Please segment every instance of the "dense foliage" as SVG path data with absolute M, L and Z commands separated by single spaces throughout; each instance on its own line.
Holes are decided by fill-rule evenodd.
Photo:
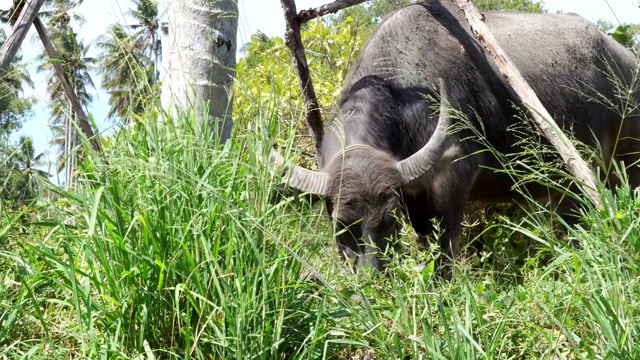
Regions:
M 28 75 L 22 71 L 18 65 L 22 58 L 17 56 L 13 63 L 17 65 L 10 68 L 0 81 L 0 142 L 7 143 L 10 134 L 20 129 L 24 120 L 29 118 L 31 114 L 31 110 L 34 100 L 31 98 L 26 98 L 22 96 L 23 82 L 27 85 L 32 85 Z M 0 45 L 4 42 L 0 40 Z
M 8 146 L 0 147 L 0 178 L 3 182 L 0 186 L 0 200 L 16 207 L 27 205 L 31 201 L 35 200 L 50 176 L 46 171 L 39 169 L 43 164 L 44 153 L 36 154 L 31 137 L 20 136 L 16 146 Z
M 486 11 L 514 11 L 537 12 L 545 12 L 543 1 L 535 0 L 474 0 L 474 4 L 481 10 Z
M 252 41 L 244 46 L 246 56 L 238 62 L 236 70 L 237 81 L 234 109 L 234 115 L 238 122 L 238 127 L 253 131 L 257 125 L 255 120 L 260 119 L 260 115 L 269 112 L 286 124 L 286 128 L 296 128 L 296 142 L 305 147 L 310 147 L 310 138 L 300 113 L 302 102 L 298 85 L 294 80 L 297 75 L 292 65 L 290 52 L 281 38 L 271 38 L 259 33 L 252 36 Z M 362 22 L 349 17 L 338 27 L 330 26 L 321 21 L 314 21 L 309 23 L 302 36 L 307 52 L 307 60 L 312 73 L 313 84 L 320 104 L 326 106 L 321 109 L 325 118 L 331 116 L 331 105 L 339 95 L 342 84 L 349 68 L 356 58 L 358 50 L 365 40 L 369 32 Z

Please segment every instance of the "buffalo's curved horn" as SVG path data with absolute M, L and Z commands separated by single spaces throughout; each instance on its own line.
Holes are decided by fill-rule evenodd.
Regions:
M 328 179 L 329 177 L 327 173 L 319 171 L 312 171 L 299 166 L 292 166 L 286 165 L 285 169 L 289 177 L 288 184 L 293 187 L 302 191 L 322 196 L 328 195 Z M 280 154 L 273 148 L 270 155 L 270 163 L 273 164 L 284 165 L 284 160 Z
M 448 113 L 448 97 L 445 85 L 443 79 L 439 79 L 441 98 L 439 119 L 435 130 L 428 142 L 418 151 L 409 157 L 396 163 L 396 166 L 402 177 L 404 185 L 424 175 L 433 169 L 442 159 L 443 155 L 447 149 L 446 142 L 446 132 L 451 123 L 450 117 Z

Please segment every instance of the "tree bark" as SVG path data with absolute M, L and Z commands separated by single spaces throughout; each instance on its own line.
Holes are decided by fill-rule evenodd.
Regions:
M 327 14 L 334 13 L 339 12 L 337 11 L 362 3 L 369 0 L 337 0 L 333 2 L 316 8 L 311 8 L 307 10 L 301 10 L 298 15 L 298 19 L 299 23 L 303 23 L 323 16 Z
M 67 77 L 58 59 L 59 59 L 58 55 L 50 38 L 49 37 L 45 27 L 38 17 L 35 17 L 33 23 L 49 57 L 52 61 L 54 69 L 72 106 L 74 111 L 78 117 L 78 121 L 81 128 L 95 151 L 101 152 L 101 148 L 100 143 L 94 132 L 80 101 L 77 97 L 74 90 Z
M 201 121 L 207 118 L 221 143 L 227 142 L 233 128 L 232 111 L 232 90 L 235 71 L 236 41 L 238 14 L 237 0 L 180 0 L 172 3 L 169 15 L 169 35 L 166 48 L 166 71 L 163 80 L 161 99 L 162 105 L 175 119 L 187 110 L 195 109 Z M 203 112 L 206 103 L 209 107 L 207 115 Z
M 73 111 L 69 102 L 69 114 L 65 115 L 64 130 L 65 134 L 64 139 L 65 139 L 63 156 L 64 162 L 65 184 L 65 190 L 69 191 L 71 188 L 71 181 L 72 167 L 71 154 L 72 150 L 71 141 L 71 128 L 72 130 L 71 118 Z
M 155 31 L 152 35 L 152 40 L 153 64 L 154 64 L 152 81 L 154 85 L 158 83 L 158 52 L 159 52 L 158 45 L 158 38 L 157 40 L 158 35 Z
M 602 208 L 602 203 L 596 187 L 595 176 L 587 164 L 581 157 L 573 145 L 547 111 L 533 90 L 507 55 L 490 31 L 484 21 L 484 17 L 470 0 L 454 0 L 457 6 L 462 9 L 473 33 L 495 59 L 499 69 L 523 103 L 529 110 L 534 120 L 545 136 L 556 149 L 566 164 L 569 170 L 582 184 L 584 190 L 598 208 Z
M 0 50 L 0 76 L 6 71 L 17 53 L 30 27 L 37 15 L 40 8 L 43 4 L 45 0 L 30 0 L 24 7 L 13 28 L 12 34 L 8 37 Z
M 313 139 L 316 149 L 316 153 L 318 153 L 323 139 L 324 132 L 319 105 L 313 86 L 306 58 L 304 46 L 302 42 L 300 30 L 300 22 L 296 12 L 295 0 L 281 0 L 282 7 L 284 11 L 286 26 L 285 39 L 286 37 L 286 44 L 292 53 L 295 67 L 306 110 L 307 123 L 311 130 Z

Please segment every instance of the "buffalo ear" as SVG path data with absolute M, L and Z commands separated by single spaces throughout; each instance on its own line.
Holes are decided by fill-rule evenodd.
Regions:
M 438 123 L 434 132 L 428 142 L 418 151 L 409 157 L 396 163 L 396 167 L 402 176 L 403 186 L 435 170 L 437 165 L 443 161 L 443 156 L 445 152 L 450 155 L 458 152 L 458 146 L 447 146 L 446 133 L 451 124 L 451 119 L 448 112 L 448 97 L 444 81 L 439 79 L 441 99 Z
M 288 185 L 305 192 L 322 196 L 327 196 L 329 192 L 329 175 L 325 172 L 308 170 L 299 166 L 295 166 L 286 165 L 284 160 L 280 154 L 273 148 L 270 155 L 270 162 L 271 166 L 280 165 L 285 165 L 286 174 L 284 178 L 288 177 Z

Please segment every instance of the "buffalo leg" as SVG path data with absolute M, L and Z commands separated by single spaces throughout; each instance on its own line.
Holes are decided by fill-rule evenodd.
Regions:
M 632 190 L 640 186 L 640 117 L 631 117 L 624 120 L 622 131 L 621 130 L 622 135 L 616 146 L 614 158 L 620 166 L 624 165 L 628 177 L 629 185 Z M 613 189 L 615 185 L 619 185 L 619 178 L 612 176 L 613 185 Z
M 413 194 L 415 195 L 405 196 L 404 199 L 405 212 L 412 226 L 418 235 L 419 239 L 418 245 L 421 250 L 426 249 L 428 244 L 428 237 L 433 234 L 435 229 L 432 222 L 429 219 L 429 214 L 434 211 L 429 211 L 429 202 L 426 194 Z

